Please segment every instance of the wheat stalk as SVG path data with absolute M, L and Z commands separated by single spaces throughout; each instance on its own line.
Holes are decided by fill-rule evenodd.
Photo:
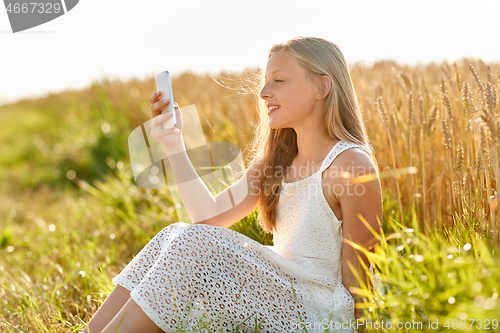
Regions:
M 456 74 L 456 79 L 457 87 L 459 94 L 461 93 L 462 85 L 462 76 L 457 64 L 454 61 L 454 66 Z
M 381 118 L 383 124 L 385 128 L 388 128 L 389 124 L 388 123 L 388 118 L 387 113 L 383 104 L 382 97 L 380 96 L 378 96 L 376 102 L 377 109 Z
M 475 197 L 476 207 L 479 207 L 479 200 L 483 195 L 483 184 L 481 180 L 481 176 L 483 172 L 482 158 L 481 155 L 480 150 L 481 148 L 479 144 L 477 148 L 476 171 L 475 180 L 476 181 L 475 188 L 476 189 L 474 195 Z M 482 231 L 484 230 L 484 226 L 483 219 L 481 219 L 481 227 Z
M 450 132 L 449 132 L 447 120 L 443 117 L 441 121 L 441 125 L 443 133 L 444 142 L 445 148 L 449 151 L 451 148 L 451 139 Z
M 469 116 L 469 119 L 475 119 L 478 115 L 479 114 L 478 110 L 473 101 L 473 99 L 470 93 L 468 81 L 464 81 L 463 85 L 462 96 L 462 100 L 464 107 L 465 105 L 466 112 L 467 110 L 466 116 Z
M 445 106 L 451 123 L 454 119 L 452 110 L 448 95 L 446 84 L 443 78 L 441 78 L 441 85 L 442 97 L 442 101 Z
M 413 96 L 412 92 L 409 92 L 408 95 L 408 119 L 410 126 L 413 122 Z
M 450 190 L 452 194 L 452 198 L 453 206 L 455 206 L 456 200 L 455 193 L 453 185 L 454 184 L 453 177 L 453 171 L 451 167 L 451 138 L 446 119 L 443 117 L 441 123 L 444 141 L 444 145 L 446 149 L 448 157 L 448 161 L 450 164 L 450 170 L 451 186 Z
M 483 171 L 483 168 L 481 154 L 479 153 L 477 154 L 476 165 L 476 184 L 479 185 L 480 183 L 481 175 Z M 480 147 L 482 146 L 478 145 L 478 151 L 482 148 Z
M 473 66 L 469 63 L 469 68 L 472 73 L 475 80 L 480 90 L 482 91 L 484 90 L 484 86 L 478 75 L 475 70 Z
M 498 121 L 497 119 L 492 113 L 488 112 L 487 108 L 486 107 L 482 107 L 480 115 L 481 120 L 485 123 L 489 133 L 490 138 L 491 137 L 493 146 L 496 146 L 498 139 L 497 141 L 498 129 L 497 131 L 498 125 Z
M 412 86 L 410 80 L 406 74 L 402 72 L 400 72 L 398 76 L 398 77 L 400 80 L 401 85 L 405 88 L 405 92 L 408 93 L 412 91 Z
M 494 114 L 497 103 L 497 98 L 496 89 L 490 82 L 486 82 L 485 87 L 484 94 L 485 104 L 488 110 L 491 114 Z
M 479 124 L 480 142 L 481 150 L 484 156 L 483 159 L 486 162 L 485 167 L 491 167 L 491 158 L 490 153 L 488 148 L 491 144 L 491 137 L 489 136 L 489 132 L 485 124 L 481 121 Z
M 458 173 L 458 207 L 459 215 L 458 215 L 461 222 L 463 222 L 463 217 L 462 196 L 462 192 L 463 182 L 462 178 L 464 162 L 464 148 L 462 144 L 462 140 L 458 141 L 456 160 L 456 166 Z
M 426 121 L 424 111 L 424 105 L 422 96 L 419 93 L 419 101 L 418 105 L 421 122 L 420 126 L 421 128 L 421 157 L 422 171 L 421 169 L 422 177 L 422 203 L 423 219 L 425 226 L 424 232 L 427 236 L 430 226 L 428 223 L 426 216 L 426 156 L 425 151 Z
M 421 94 L 419 92 L 418 97 L 418 104 L 419 124 L 419 128 L 423 127 L 421 126 L 424 125 L 425 125 L 424 108 L 423 103 L 423 99 Z
M 438 108 L 435 103 L 434 103 L 432 108 L 428 119 L 427 120 L 427 126 L 428 130 L 432 132 L 434 128 L 435 121 L 439 115 Z
M 460 140 L 457 147 L 456 162 L 456 166 L 459 176 L 459 184 L 462 185 L 462 176 L 464 157 L 464 151 L 462 143 L 462 140 Z

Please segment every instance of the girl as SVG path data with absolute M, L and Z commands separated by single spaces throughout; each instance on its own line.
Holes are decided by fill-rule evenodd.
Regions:
M 195 330 L 200 317 L 212 331 L 234 332 L 238 326 L 240 332 L 275 332 L 332 331 L 355 332 L 360 314 L 355 305 L 363 300 L 346 288 L 359 285 L 349 264 L 356 269 L 366 284 L 370 285 L 361 261 L 367 266 L 368 258 L 347 243 L 343 237 L 366 247 L 374 236 L 360 219 L 359 214 L 379 233 L 382 214 L 382 199 L 377 164 L 370 146 L 346 62 L 341 51 L 335 44 L 321 38 L 297 37 L 271 47 L 260 93 L 261 120 L 252 143 L 253 158 L 248 170 L 241 179 L 214 198 L 194 169 L 185 150 L 182 134 L 182 118 L 180 109 L 175 105 L 178 129 L 162 129 L 161 124 L 172 114 L 161 114 L 170 101 L 158 101 L 159 93 L 151 95 L 152 136 L 161 142 L 169 159 L 184 204 L 194 224 L 180 222 L 172 224 L 157 234 L 113 281 L 117 285 L 85 328 L 85 332 L 177 332 L 176 325 L 184 325 L 186 333 Z M 253 211 L 259 205 L 259 221 L 263 229 L 273 233 L 274 246 L 264 246 L 239 233 L 227 228 Z M 370 182 L 358 183 L 349 178 L 372 173 L 375 177 Z M 243 200 L 232 208 L 228 196 L 243 194 Z M 180 183 L 179 179 L 192 179 Z

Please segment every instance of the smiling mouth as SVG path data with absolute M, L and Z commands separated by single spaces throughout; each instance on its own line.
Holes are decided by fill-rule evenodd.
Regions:
M 280 108 L 280 106 L 276 107 L 278 108 L 274 108 L 270 110 L 268 110 L 268 115 L 272 113 Z

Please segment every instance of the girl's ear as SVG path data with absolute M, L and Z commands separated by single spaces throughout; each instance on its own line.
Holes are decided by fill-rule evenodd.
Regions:
M 331 79 L 328 75 L 324 74 L 319 78 L 318 91 L 317 99 L 322 99 L 326 97 L 328 95 L 332 88 L 332 83 Z

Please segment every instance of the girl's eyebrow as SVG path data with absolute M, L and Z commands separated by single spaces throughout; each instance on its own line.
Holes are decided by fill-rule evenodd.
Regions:
M 271 74 L 278 72 L 285 73 L 287 72 L 281 69 L 277 69 L 270 73 Z M 265 75 L 265 78 L 267 78 L 267 75 Z

